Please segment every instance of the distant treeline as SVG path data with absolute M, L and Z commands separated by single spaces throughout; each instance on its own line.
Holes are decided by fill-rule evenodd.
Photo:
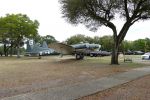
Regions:
M 65 41 L 68 45 L 80 43 L 93 43 L 100 44 L 102 46 L 101 49 L 102 50 L 108 51 L 112 51 L 113 45 L 113 40 L 112 36 L 108 35 L 101 37 L 96 36 L 92 38 L 92 37 L 87 36 L 79 34 L 77 35 L 75 35 L 69 38 Z M 129 51 L 127 50 L 134 51 L 141 51 L 146 52 L 150 51 L 150 39 L 148 38 L 144 38 L 146 39 L 140 39 L 133 41 L 124 40 L 120 46 L 119 52 L 120 51 Z

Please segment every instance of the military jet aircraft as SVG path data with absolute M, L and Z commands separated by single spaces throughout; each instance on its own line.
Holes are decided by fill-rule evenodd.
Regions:
M 27 56 L 39 56 L 39 57 L 43 55 L 47 55 L 52 53 L 55 51 L 52 49 L 48 48 L 47 43 L 44 41 L 41 47 L 39 43 L 35 43 L 33 40 L 29 40 L 28 42 L 27 40 L 27 48 L 25 54 Z
M 51 48 L 52 48 L 57 52 L 64 55 L 75 55 L 76 59 L 78 60 L 83 59 L 86 54 L 91 51 L 93 51 L 97 49 L 98 51 L 100 49 L 101 45 L 97 44 L 82 43 L 80 44 L 71 45 L 67 45 L 63 43 L 51 43 L 53 44 L 49 44 L 48 47 Z

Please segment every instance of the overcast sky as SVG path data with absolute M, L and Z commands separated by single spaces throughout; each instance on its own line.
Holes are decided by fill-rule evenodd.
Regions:
M 112 35 L 112 31 L 108 28 L 102 27 L 96 32 L 92 32 L 90 31 L 82 25 L 75 26 L 71 25 L 65 21 L 62 17 L 59 2 L 58 4 L 58 0 L 1 0 L 0 7 L 0 16 L 4 16 L 9 13 L 10 14 L 14 13 L 15 14 L 19 13 L 26 14 L 33 20 L 38 20 L 40 24 L 39 29 L 39 34 L 43 36 L 46 35 L 51 35 L 55 37 L 58 41 L 63 41 L 72 36 L 76 34 L 82 34 L 88 36 L 94 37 L 95 36 Z M 135 40 L 140 38 L 144 38 L 146 37 L 150 38 L 150 21 L 142 21 L 133 25 L 128 32 L 128 33 L 125 39 L 130 40 Z M 115 20 L 114 22 L 117 26 L 118 32 L 119 30 L 123 24 L 123 21 L 119 20 Z

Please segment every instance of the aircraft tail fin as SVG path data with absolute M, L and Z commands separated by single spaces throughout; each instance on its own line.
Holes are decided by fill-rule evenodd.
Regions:
M 48 48 L 48 46 L 45 40 L 42 45 L 43 48 Z
M 33 41 L 27 41 L 27 47 L 26 52 L 31 52 L 32 50 L 32 46 L 31 48 L 32 44 L 31 42 Z

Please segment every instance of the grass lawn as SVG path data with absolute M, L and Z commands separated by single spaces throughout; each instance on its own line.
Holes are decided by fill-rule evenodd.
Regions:
M 69 84 L 73 84 L 75 83 L 82 82 L 90 80 L 95 79 L 109 75 L 116 74 L 114 73 L 124 72 L 137 67 L 147 66 L 149 64 L 139 63 L 135 63 L 137 62 L 131 63 L 124 63 L 122 57 L 118 58 L 120 59 L 120 65 L 110 65 L 110 57 L 85 57 L 85 60 L 76 60 L 71 56 L 67 56 L 63 58 L 60 58 L 56 56 L 53 56 L 49 57 L 45 57 L 41 58 L 43 59 L 22 57 L 23 58 L 18 59 L 15 57 L 7 57 L 9 58 L 4 57 L 0 58 L 0 90 L 2 89 L 6 89 L 23 86 L 35 84 L 33 83 L 42 83 L 50 81 L 50 82 L 54 82 L 59 81 L 55 84 L 48 87 L 59 86 L 61 86 Z

